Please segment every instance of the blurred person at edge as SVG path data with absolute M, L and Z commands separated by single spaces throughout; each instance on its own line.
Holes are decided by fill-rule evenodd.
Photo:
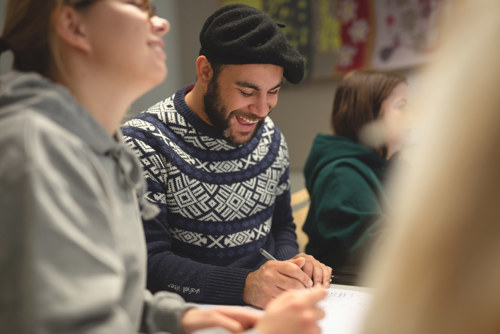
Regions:
M 120 122 L 132 102 L 164 79 L 166 71 L 162 37 L 169 29 L 169 22 L 155 15 L 151 1 L 11 0 L 7 6 L 4 29 L 0 39 L 0 52 L 10 50 L 14 56 L 14 70 L 0 77 L 0 268 L 0 333 L 117 333 L 156 332 L 187 333 L 209 328 L 205 333 L 220 333 L 249 331 L 263 333 L 320 333 L 316 322 L 325 314 L 315 305 L 326 293 L 320 289 L 287 293 L 270 304 L 262 317 L 241 309 L 197 309 L 174 293 L 162 292 L 153 295 L 146 290 L 146 249 L 140 216 L 152 217 L 157 210 L 143 198 L 145 186 L 140 165 L 133 153 L 121 141 Z
M 500 268 L 498 261 L 500 254 L 500 176 L 500 95 L 497 90 L 500 85 L 500 2 L 496 0 L 453 1 L 451 15 L 446 18 L 442 44 L 436 56 L 423 73 L 416 96 L 420 139 L 410 156 L 411 164 L 396 172 L 389 190 L 389 196 L 393 198 L 390 223 L 383 243 L 368 263 L 366 282 L 374 288 L 374 297 L 366 317 L 363 334 L 409 334 L 418 333 L 461 334 L 470 333 L 493 334 L 500 333 Z

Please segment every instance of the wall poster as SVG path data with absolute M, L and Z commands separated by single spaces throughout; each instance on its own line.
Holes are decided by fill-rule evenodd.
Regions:
M 306 57 L 306 79 L 321 79 L 338 77 L 353 69 L 368 68 L 382 70 L 398 70 L 411 68 L 422 64 L 430 58 L 439 45 L 440 41 L 439 23 L 442 17 L 447 15 L 450 9 L 451 0 L 245 0 L 219 0 L 220 6 L 232 3 L 243 3 L 262 10 L 278 22 L 286 25 L 283 31 L 294 46 Z

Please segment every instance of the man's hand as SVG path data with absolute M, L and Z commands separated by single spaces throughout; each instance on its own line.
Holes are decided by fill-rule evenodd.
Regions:
M 320 288 L 315 288 L 307 290 L 298 290 L 285 292 L 269 303 L 265 310 L 265 314 L 255 327 L 259 331 L 264 334 L 317 334 L 321 333 L 321 329 L 316 322 L 325 317 L 325 311 L 316 304 L 327 295 L 327 291 Z
M 305 258 L 300 257 L 284 261 L 276 261 L 272 260 L 268 261 L 257 270 L 250 273 L 247 277 L 243 294 L 243 302 L 263 309 L 272 299 L 277 297 L 286 290 L 303 289 L 308 288 L 313 286 L 313 282 L 306 272 L 302 270 L 306 262 Z
M 240 333 L 255 326 L 256 322 L 261 318 L 261 315 L 241 308 L 219 308 L 207 309 L 203 310 L 194 308 L 185 312 L 181 319 L 181 325 L 184 331 L 184 333 L 189 334 L 201 329 L 204 329 L 214 327 L 221 327 L 233 333 Z
M 332 272 L 332 268 L 325 265 L 314 258 L 313 256 L 302 253 L 300 253 L 290 260 L 288 261 L 299 259 L 305 259 L 305 264 L 301 267 L 305 274 L 306 273 L 308 277 L 312 279 L 315 287 L 329 288 Z

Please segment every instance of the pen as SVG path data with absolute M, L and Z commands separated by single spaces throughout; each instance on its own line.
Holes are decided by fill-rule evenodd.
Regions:
M 266 258 L 269 260 L 273 260 L 277 261 L 277 259 L 272 255 L 262 248 L 259 248 L 259 252 Z

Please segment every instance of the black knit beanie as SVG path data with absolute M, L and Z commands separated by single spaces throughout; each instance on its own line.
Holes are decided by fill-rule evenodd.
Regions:
M 297 83 L 301 81 L 304 75 L 304 61 L 302 56 L 288 41 L 277 23 L 263 12 L 253 7 L 241 4 L 233 4 L 222 7 L 213 13 L 205 22 L 200 34 L 200 40 L 201 46 L 200 55 L 205 55 L 209 61 L 221 64 L 274 64 L 284 68 L 284 76 L 290 83 Z

